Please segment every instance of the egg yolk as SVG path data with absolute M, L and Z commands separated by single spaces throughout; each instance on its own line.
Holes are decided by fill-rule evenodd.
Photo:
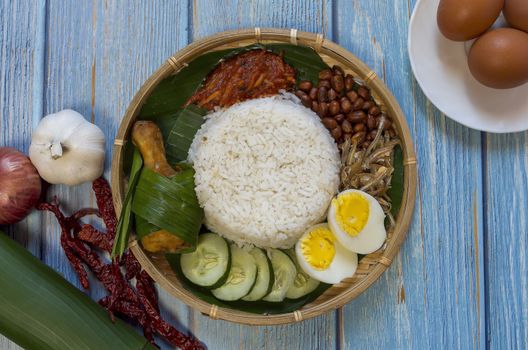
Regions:
M 362 231 L 366 224 L 369 217 L 369 213 L 370 209 L 368 200 L 364 198 L 361 194 L 352 192 L 340 195 L 331 201 L 335 209 L 335 218 L 340 228 L 349 235 L 355 237 Z
M 306 262 L 316 270 L 325 270 L 329 267 L 333 260 L 335 255 L 334 237 L 332 233 L 328 228 L 323 227 L 319 227 L 314 229 L 301 239 L 301 250 Z

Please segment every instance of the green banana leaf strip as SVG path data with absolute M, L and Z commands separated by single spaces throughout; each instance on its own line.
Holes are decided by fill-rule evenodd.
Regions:
M 134 147 L 133 159 L 130 172 L 128 189 L 123 204 L 116 231 L 116 238 L 115 238 L 111 256 L 114 257 L 121 257 L 128 246 L 129 235 L 133 226 L 134 218 L 131 210 L 133 197 L 136 186 L 139 179 L 140 172 L 143 166 L 143 161 L 139 150 Z
M 54 271 L 32 255 L 21 246 L 0 231 L 0 332 L 23 348 L 48 350 L 87 349 L 111 350 L 116 349 L 155 349 L 146 339 L 141 336 L 131 327 L 119 319 L 111 320 L 107 311 L 100 306 Z
M 393 160 L 394 164 L 394 170 L 391 183 L 391 188 L 387 192 L 388 195 L 392 202 L 392 206 L 391 211 L 392 215 L 396 218 L 398 214 L 401 207 L 403 197 L 404 187 L 404 175 L 403 156 L 403 152 L 401 146 L 396 146 L 394 152 L 394 156 Z
M 183 161 L 187 159 L 189 149 L 196 133 L 205 121 L 204 117 L 207 112 L 207 110 L 198 107 L 194 105 L 191 105 L 180 112 L 169 134 L 165 147 L 168 160 L 171 163 Z
M 238 310 L 251 313 L 267 315 L 287 313 L 295 311 L 318 298 L 321 295 L 332 285 L 321 283 L 314 291 L 303 297 L 298 299 L 286 299 L 279 303 L 260 301 L 252 301 L 250 302 L 241 300 L 229 302 L 220 300 L 214 297 L 210 291 L 194 284 L 185 278 L 181 269 L 180 262 L 180 254 L 165 254 L 166 258 L 183 286 L 197 297 L 207 302 L 221 307 Z
M 132 212 L 152 224 L 177 236 L 194 248 L 196 244 L 197 236 L 201 226 L 203 217 L 203 211 L 200 207 L 194 189 L 194 172 L 193 168 L 184 170 L 171 178 L 164 177 L 156 173 L 149 169 L 144 168 L 141 172 L 136 188 L 132 204 Z

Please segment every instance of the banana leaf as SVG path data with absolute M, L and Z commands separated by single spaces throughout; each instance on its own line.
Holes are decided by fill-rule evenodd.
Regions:
M 114 245 L 112 251 L 112 257 L 121 257 L 127 247 L 128 243 L 129 235 L 133 225 L 134 219 L 131 209 L 134 192 L 137 183 L 139 179 L 140 172 L 143 165 L 143 161 L 140 153 L 138 149 L 134 148 L 133 159 L 130 173 L 128 189 L 123 205 L 116 230 L 116 237 L 114 241 Z
M 392 205 L 391 211 L 392 215 L 396 218 L 398 214 L 401 207 L 403 196 L 404 169 L 403 162 L 403 152 L 401 146 L 396 146 L 394 153 L 394 158 L 393 162 L 394 170 L 391 182 L 391 188 L 386 192 L 391 199 Z
M 106 311 L 82 292 L 69 283 L 61 276 L 32 255 L 21 246 L 0 231 L 0 332 L 23 348 L 48 350 L 85 349 L 111 350 L 116 349 L 156 349 L 131 327 L 119 319 L 112 321 Z
M 233 49 L 229 49 L 211 52 L 202 55 L 192 61 L 175 75 L 161 81 L 148 98 L 141 110 L 140 114 L 140 118 L 146 120 L 151 120 L 157 122 L 160 116 L 173 114 L 180 110 L 186 101 L 191 97 L 214 67 L 218 64 L 220 60 L 243 51 L 258 47 L 252 44 L 252 46 Z
M 148 235 L 153 232 L 160 230 L 159 227 L 151 223 L 147 220 L 139 216 L 135 216 L 134 224 L 135 222 L 135 232 L 139 240 L 140 239 Z M 177 167 L 183 170 L 189 170 L 193 168 L 190 164 L 180 162 L 174 165 L 174 167 Z M 200 229 L 204 229 L 203 225 Z M 180 183 L 184 184 L 185 182 Z
M 303 46 L 299 46 L 288 44 L 268 44 L 263 46 L 272 52 L 283 55 L 285 62 L 292 66 L 296 72 L 297 83 L 304 80 L 309 80 L 315 83 L 318 81 L 318 76 L 320 71 L 329 67 L 314 50 L 309 47 Z
M 149 235 L 149 234 L 160 230 L 160 228 L 153 224 L 149 222 L 145 219 L 139 216 L 135 216 L 135 231 L 138 238 L 139 239 L 141 239 Z
M 287 313 L 295 311 L 316 299 L 326 291 L 332 285 L 322 283 L 312 292 L 305 296 L 297 299 L 287 299 L 278 303 L 262 301 L 246 301 L 240 300 L 228 302 L 220 300 L 214 297 L 210 291 L 194 284 L 185 278 L 180 265 L 180 254 L 166 254 L 165 256 L 171 267 L 184 287 L 197 297 L 207 302 L 221 307 L 238 310 L 251 313 L 267 315 Z
M 205 121 L 204 117 L 207 111 L 194 105 L 191 105 L 180 112 L 171 130 L 165 146 L 168 160 L 170 163 L 185 161 L 188 155 L 188 151 L 191 145 L 195 135 Z
M 144 168 L 141 172 L 135 191 L 132 204 L 132 211 L 137 217 L 141 217 L 150 223 L 177 236 L 194 248 L 196 244 L 197 236 L 201 226 L 203 217 L 203 211 L 200 207 L 194 189 L 194 170 L 191 168 L 185 169 L 174 176 L 170 178 L 165 177 L 158 174 L 149 169 Z

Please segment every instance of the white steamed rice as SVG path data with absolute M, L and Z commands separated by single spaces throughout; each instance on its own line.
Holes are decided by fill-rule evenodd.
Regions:
M 294 101 L 281 96 L 246 101 L 211 114 L 196 135 L 189 151 L 189 159 L 194 165 L 197 198 L 205 213 L 205 223 L 209 229 L 240 245 L 251 244 L 265 248 L 290 248 L 309 227 L 324 220 L 330 201 L 338 190 L 340 160 L 336 144 L 315 113 Z

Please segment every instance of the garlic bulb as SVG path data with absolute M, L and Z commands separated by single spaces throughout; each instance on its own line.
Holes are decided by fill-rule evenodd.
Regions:
M 75 111 L 66 109 L 54 114 L 50 114 L 42 119 L 33 134 L 29 152 L 29 157 L 43 179 L 52 184 L 78 185 L 84 182 L 92 181 L 101 176 L 104 170 L 105 150 L 105 142 L 104 133 L 96 126 L 86 120 L 82 115 Z

